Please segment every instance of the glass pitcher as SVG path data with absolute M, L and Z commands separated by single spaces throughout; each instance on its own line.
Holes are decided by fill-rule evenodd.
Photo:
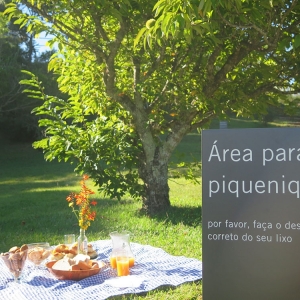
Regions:
M 119 232 L 115 231 L 110 233 L 110 235 L 112 242 L 112 250 L 110 258 L 111 267 L 116 269 L 116 259 L 117 253 L 121 251 L 124 252 L 125 250 L 127 256 L 129 257 L 129 267 L 133 266 L 135 261 L 134 258 L 130 245 L 130 232 L 126 231 Z

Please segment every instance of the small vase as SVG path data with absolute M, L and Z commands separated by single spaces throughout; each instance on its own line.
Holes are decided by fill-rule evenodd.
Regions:
M 82 254 L 87 255 L 88 251 L 88 240 L 85 234 L 85 230 L 84 229 L 80 229 L 80 234 L 78 238 L 78 254 Z

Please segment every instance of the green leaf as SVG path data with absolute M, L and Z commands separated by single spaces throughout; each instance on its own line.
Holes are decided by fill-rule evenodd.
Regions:
M 198 9 L 201 11 L 203 9 L 205 2 L 205 0 L 201 0 L 199 4 Z
M 13 13 L 15 13 L 17 11 L 17 7 L 15 3 L 9 3 L 11 4 L 7 4 L 7 7 L 3 13 L 3 15 L 7 15 Z
M 38 95 L 42 95 L 42 94 L 39 90 L 25 89 L 22 91 L 25 93 L 29 93 Z
M 147 29 L 146 27 L 143 27 L 138 33 L 135 39 L 134 40 L 134 47 L 136 47 L 140 40 L 140 39 L 143 35 Z
M 172 17 L 173 17 L 173 14 L 171 13 L 167 13 L 167 14 L 163 19 L 161 23 L 161 26 L 162 32 L 163 30 L 168 37 L 169 29 L 170 25 Z
M 57 45 L 59 50 L 62 52 L 63 48 L 63 47 L 62 43 L 58 43 L 58 45 Z
M 19 25 L 25 23 L 26 25 L 27 20 L 22 18 L 18 18 L 20 19 L 16 19 L 14 22 L 14 24 Z
M 298 36 L 295 36 L 293 43 L 293 45 L 294 49 L 298 48 L 300 45 L 300 35 L 296 35 Z
M 166 10 L 166 4 L 163 2 L 166 2 L 166 0 L 160 0 L 154 5 L 153 10 L 154 12 L 155 10 L 155 17 L 157 17 L 165 8 Z

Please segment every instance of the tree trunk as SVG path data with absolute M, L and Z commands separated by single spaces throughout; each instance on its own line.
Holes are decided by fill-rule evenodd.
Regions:
M 142 208 L 147 214 L 152 215 L 160 212 L 165 211 L 170 207 L 169 193 L 168 178 L 168 163 L 159 158 L 159 155 L 155 155 L 154 159 L 150 161 L 146 162 L 140 165 L 139 172 L 142 179 L 144 183 L 144 187 L 143 204 Z M 155 149 L 158 150 L 159 148 Z

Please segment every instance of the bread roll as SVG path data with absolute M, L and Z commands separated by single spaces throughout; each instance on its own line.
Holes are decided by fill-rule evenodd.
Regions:
M 59 252 L 66 252 L 64 251 L 69 250 L 69 247 L 68 246 L 64 244 L 59 244 L 61 245 L 57 245 L 54 250 L 54 251 Z
M 70 270 L 71 266 L 70 265 L 69 260 L 65 259 L 61 259 L 59 260 L 55 263 L 53 264 L 52 269 L 57 270 L 63 270 L 67 271 Z
M 9 252 L 15 253 L 19 248 L 20 247 L 15 246 L 11 248 L 10 247 Z
M 63 257 L 64 259 L 65 254 L 61 252 L 57 252 L 56 251 L 52 252 L 52 253 L 50 257 L 50 260 L 55 260 L 57 261 L 62 259 Z

